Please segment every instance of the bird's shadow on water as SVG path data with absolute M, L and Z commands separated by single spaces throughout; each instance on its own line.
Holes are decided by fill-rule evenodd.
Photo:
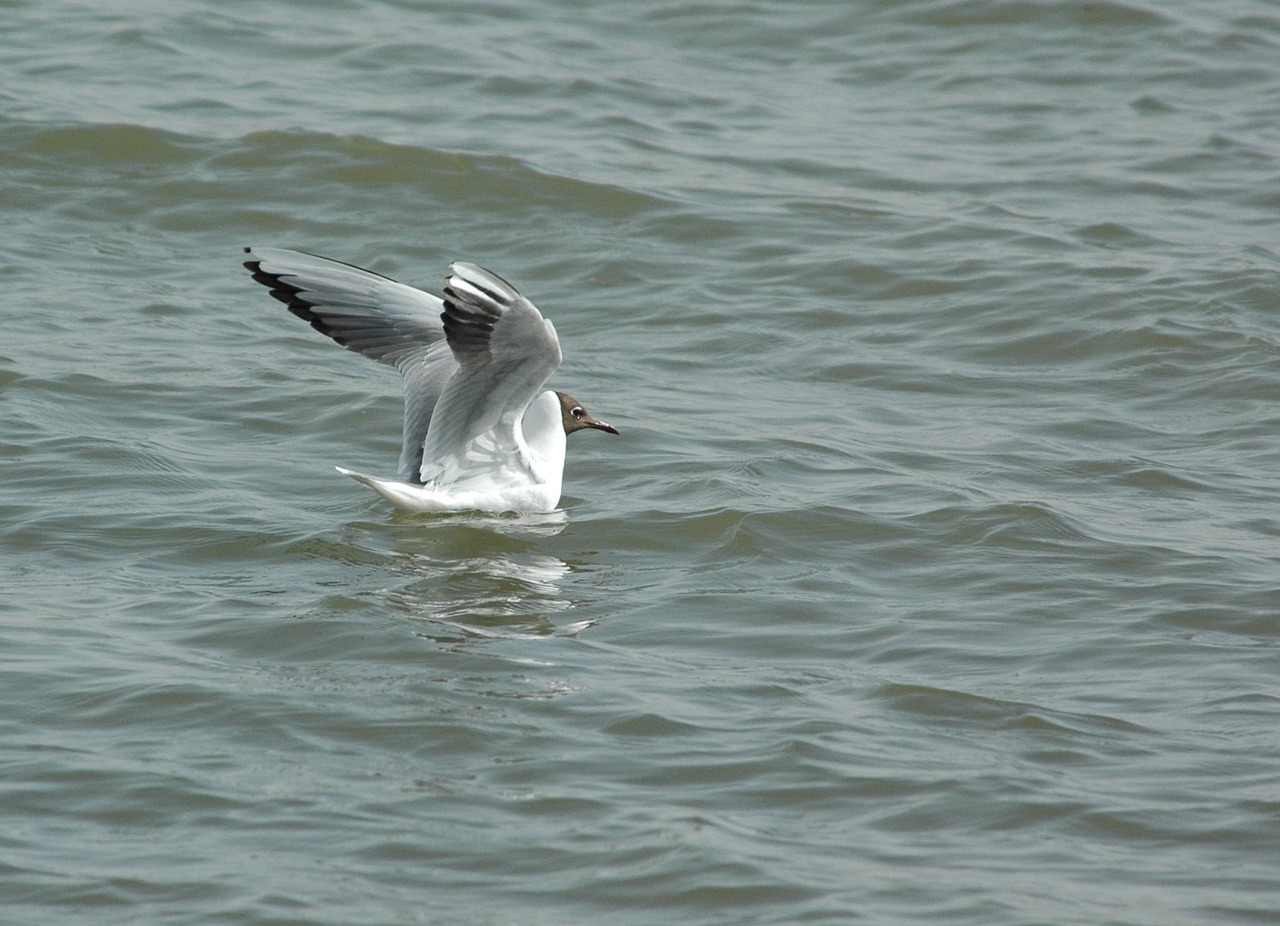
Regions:
M 349 539 L 362 547 L 379 546 L 396 581 L 375 591 L 384 607 L 412 622 L 418 635 L 446 646 L 509 639 L 575 635 L 595 623 L 595 618 L 573 619 L 569 613 L 579 606 L 572 595 L 575 572 L 591 568 L 591 564 L 567 561 L 546 551 L 546 542 L 560 535 L 569 524 L 568 514 L 559 510 L 545 514 L 499 515 L 476 513 L 437 515 L 393 514 L 383 521 L 357 520 L 346 525 Z

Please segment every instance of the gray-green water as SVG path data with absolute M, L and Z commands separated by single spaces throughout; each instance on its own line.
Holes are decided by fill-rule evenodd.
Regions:
M 915 2 L 228 2 L 33 3 L 0 4 L 0 448 L 0 919 L 13 924 L 1260 924 L 1280 917 L 1280 7 L 1262 0 L 919 0 Z M 244 244 L 303 247 L 437 291 L 449 259 L 483 262 L 519 285 L 558 325 L 567 360 L 555 380 L 624 432 L 574 438 L 562 519 L 402 517 L 331 467 L 391 473 L 398 453 L 400 404 L 395 374 L 335 347 L 270 300 L 238 265 Z

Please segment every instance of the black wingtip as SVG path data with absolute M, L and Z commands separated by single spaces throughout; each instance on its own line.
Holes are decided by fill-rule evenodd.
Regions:
M 262 260 L 243 261 L 243 265 L 249 272 L 253 280 L 266 287 L 270 296 L 285 305 L 292 314 L 309 323 L 314 329 L 331 338 L 341 345 L 346 346 L 347 339 L 335 333 L 325 320 L 312 311 L 314 304 L 303 297 L 301 289 L 283 280 L 281 275 L 261 270 Z M 246 247 L 243 252 L 252 253 L 250 248 Z

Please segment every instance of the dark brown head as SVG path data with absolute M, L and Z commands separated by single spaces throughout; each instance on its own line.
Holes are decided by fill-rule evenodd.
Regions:
M 583 429 L 592 428 L 617 435 L 617 429 L 607 423 L 595 419 L 576 399 L 562 392 L 556 393 L 561 405 L 563 424 L 566 435 Z

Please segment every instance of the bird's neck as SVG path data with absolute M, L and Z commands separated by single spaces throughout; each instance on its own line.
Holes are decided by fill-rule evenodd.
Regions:
M 524 415 L 521 426 L 526 445 L 537 466 L 545 470 L 549 478 L 560 479 L 565 456 L 566 439 L 560 402 L 553 391 L 544 391 L 531 402 Z

